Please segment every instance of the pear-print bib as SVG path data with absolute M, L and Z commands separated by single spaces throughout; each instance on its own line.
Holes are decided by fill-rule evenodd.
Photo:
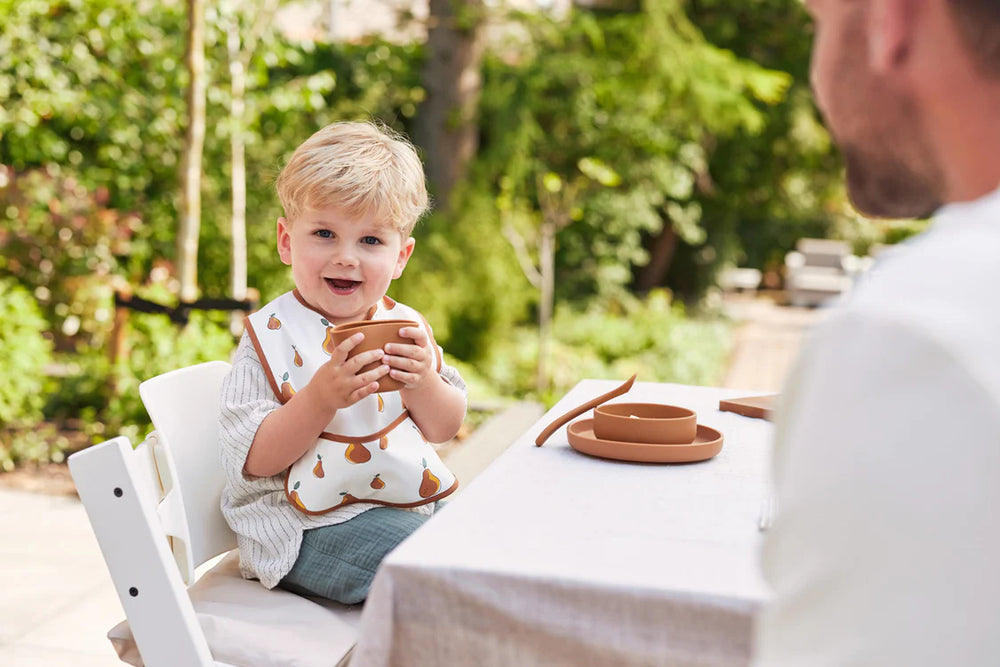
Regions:
M 296 508 L 307 514 L 321 514 L 352 503 L 367 502 L 400 507 L 413 507 L 441 499 L 454 491 L 459 484 L 409 416 L 397 390 L 369 395 L 349 407 L 340 409 L 312 447 L 288 469 L 285 482 L 286 495 Z M 246 327 L 272 389 L 280 402 L 285 403 L 310 380 L 318 369 L 330 359 L 328 335 L 336 327 L 302 300 L 296 289 L 277 298 L 246 319 Z M 385 297 L 367 313 L 366 319 L 409 319 L 418 322 L 438 354 L 437 368 L 442 367 L 440 354 L 424 318 L 414 309 Z

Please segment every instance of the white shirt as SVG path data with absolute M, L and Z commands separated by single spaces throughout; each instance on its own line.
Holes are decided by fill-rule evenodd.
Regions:
M 758 624 L 757 667 L 894 667 L 999 665 L 1000 657 L 1000 190 L 979 200 L 942 208 L 929 230 L 877 264 L 872 275 L 810 338 L 786 384 L 776 433 L 775 472 L 778 514 L 765 539 L 763 571 L 774 593 Z
M 241 570 L 245 578 L 258 578 L 265 587 L 272 588 L 290 571 L 296 560 L 305 530 L 340 523 L 380 505 L 369 503 L 355 503 L 321 515 L 308 515 L 296 510 L 286 498 L 284 488 L 284 474 L 267 477 L 254 477 L 243 474 L 244 464 L 257 430 L 266 416 L 281 405 L 275 396 L 248 336 L 244 334 L 232 360 L 232 369 L 223 382 L 220 404 L 220 447 L 222 463 L 227 482 L 222 494 L 221 509 L 228 523 L 237 535 Z M 467 387 L 455 368 L 443 364 L 439 374 L 448 382 L 465 393 Z M 410 510 L 428 515 L 433 512 L 433 505 L 423 505 Z

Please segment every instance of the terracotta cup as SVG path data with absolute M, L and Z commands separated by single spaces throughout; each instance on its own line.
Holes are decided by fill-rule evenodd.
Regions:
M 336 346 L 349 337 L 359 332 L 363 333 L 365 337 L 349 354 L 348 359 L 361 352 L 382 348 L 389 343 L 413 344 L 412 339 L 400 337 L 397 332 L 404 327 L 415 327 L 419 326 L 417 322 L 410 320 L 394 319 L 392 320 L 369 320 L 346 323 L 336 326 L 331 335 Z M 386 375 L 379 379 L 379 388 L 377 393 L 399 390 L 404 384 Z M 382 364 L 381 360 L 366 365 L 359 370 L 358 374 L 370 371 Z
M 695 412 L 684 407 L 652 403 L 612 403 L 598 406 L 594 411 L 593 431 L 596 438 L 621 442 L 661 444 L 691 444 L 697 436 L 697 420 Z

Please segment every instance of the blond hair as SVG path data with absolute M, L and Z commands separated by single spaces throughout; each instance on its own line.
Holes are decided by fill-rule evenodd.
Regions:
M 387 127 L 370 122 L 339 122 L 327 126 L 318 131 L 297 148 L 277 178 L 276 189 L 287 219 L 293 223 L 304 209 L 339 208 L 352 215 L 371 215 L 397 229 L 404 237 L 409 235 L 418 220 L 428 208 L 429 202 L 422 165 L 414 147 L 406 138 Z

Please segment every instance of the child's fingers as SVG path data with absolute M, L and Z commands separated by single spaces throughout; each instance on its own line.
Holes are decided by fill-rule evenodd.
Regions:
M 357 389 L 350 394 L 348 398 L 348 404 L 351 405 L 368 396 L 377 391 L 379 387 L 378 382 L 370 382 Z
M 421 344 L 416 337 L 413 344 L 395 343 L 387 343 L 384 348 L 387 354 L 392 355 L 398 355 L 413 358 L 420 358 L 425 354 L 428 349 L 427 344 L 427 339 L 422 331 L 420 337 L 423 341 Z M 421 331 L 418 329 L 412 329 L 415 331 Z M 411 329 L 404 329 L 403 330 L 408 331 Z
M 389 373 L 390 377 L 402 383 L 405 387 L 409 388 L 417 385 L 421 379 L 421 375 L 400 370 L 396 368 L 392 368 Z
M 428 339 L 426 332 L 421 327 L 404 327 L 399 330 L 399 336 L 412 339 L 416 345 L 423 347 L 427 345 Z
M 353 357 L 344 362 L 344 367 L 351 372 L 356 374 L 359 370 L 370 363 L 378 361 L 386 355 L 382 349 L 376 349 L 359 353 Z
M 365 383 L 366 385 L 375 382 L 376 384 L 379 379 L 389 373 L 390 368 L 387 364 L 383 364 L 374 369 L 357 375 L 357 381 Z
M 379 349 L 362 352 L 349 359 L 341 359 L 336 348 L 334 353 L 323 366 L 328 368 L 327 372 L 331 374 L 330 377 L 338 377 L 346 375 L 351 376 L 355 375 L 365 366 L 373 362 L 377 362 L 385 356 L 383 351 Z
M 393 369 L 410 372 L 417 372 L 425 366 L 425 359 L 421 354 L 414 357 L 387 355 L 382 361 Z
M 331 356 L 331 361 L 336 361 L 343 364 L 351 351 L 364 340 L 364 333 L 358 332 L 343 341 L 335 347 Z

